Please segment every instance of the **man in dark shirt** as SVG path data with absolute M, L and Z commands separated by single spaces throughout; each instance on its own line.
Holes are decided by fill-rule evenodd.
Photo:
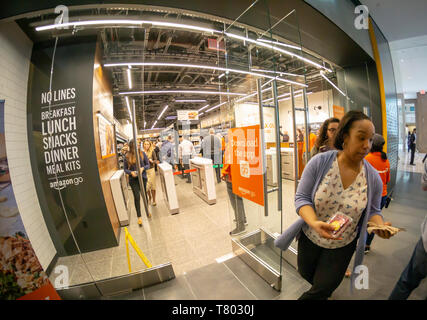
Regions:
M 209 136 L 207 136 L 203 139 L 201 149 L 204 158 L 212 159 L 214 165 L 218 166 L 215 169 L 218 183 L 221 183 L 221 170 L 220 166 L 222 163 L 222 143 L 219 137 L 215 136 L 215 131 L 212 127 L 209 131 Z
M 415 153 L 416 147 L 416 129 L 414 129 L 413 132 L 410 137 L 410 142 L 411 158 L 410 165 L 415 165 L 414 162 Z

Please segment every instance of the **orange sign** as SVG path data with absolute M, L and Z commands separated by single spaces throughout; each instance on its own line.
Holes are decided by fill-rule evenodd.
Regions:
M 333 105 L 333 116 L 339 119 L 340 120 L 341 120 L 345 113 L 344 107 Z
M 258 204 L 264 207 L 263 180 L 263 173 L 261 151 L 260 128 L 259 124 L 254 126 L 250 126 L 230 129 L 228 133 L 229 152 L 233 153 L 227 155 L 226 162 L 231 163 L 232 189 L 235 194 L 241 197 L 245 198 Z

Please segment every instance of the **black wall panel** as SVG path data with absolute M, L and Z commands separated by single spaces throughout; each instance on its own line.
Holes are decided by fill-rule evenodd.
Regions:
M 29 130 L 31 136 L 30 143 L 32 167 L 39 198 L 44 200 L 40 202 L 52 238 L 57 247 L 62 246 L 67 255 L 78 253 L 69 226 L 73 231 L 76 241 L 82 252 L 86 252 L 116 246 L 117 242 L 107 211 L 101 187 L 95 150 L 92 103 L 93 89 L 93 75 L 96 37 L 83 43 L 80 38 L 77 44 L 58 41 L 55 56 L 53 42 L 35 45 L 32 54 L 29 81 L 28 104 L 28 114 L 31 119 Z M 59 168 L 57 173 L 50 171 L 52 152 L 61 153 L 63 157 L 54 161 L 55 167 Z M 50 108 L 46 93 L 49 92 L 52 58 L 55 58 L 52 76 L 52 97 Z M 48 110 L 57 112 L 48 119 L 42 119 Z M 48 133 L 49 124 L 55 124 L 55 131 Z M 48 144 L 49 139 L 56 142 L 53 146 Z M 63 182 L 57 186 L 56 181 Z

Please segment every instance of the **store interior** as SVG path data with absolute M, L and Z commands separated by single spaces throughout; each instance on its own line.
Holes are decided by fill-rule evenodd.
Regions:
M 71 286 L 122 276 L 170 262 L 176 276 L 234 255 L 231 238 L 237 241 L 262 230 L 274 238 L 297 219 L 293 203 L 296 186 L 312 147 L 311 135 L 316 135 L 323 121 L 349 108 L 364 108 L 348 96 L 342 68 L 301 46 L 297 11 L 291 11 L 267 30 L 252 27 L 242 22 L 253 16 L 263 20 L 264 7 L 256 2 L 233 21 L 226 19 L 167 8 L 122 11 L 118 9 L 97 10 L 98 19 L 112 16 L 129 19 L 139 18 L 148 21 L 137 26 L 116 24 L 84 26 L 36 31 L 37 26 L 49 25 L 50 17 L 21 19 L 20 24 L 24 31 L 39 42 L 51 44 L 57 39 L 65 44 L 96 40 L 96 51 L 94 63 L 94 112 L 102 115 L 94 118 L 94 127 L 98 126 L 101 116 L 114 130 L 113 148 L 108 157 L 103 156 L 102 138 L 94 135 L 98 166 L 103 190 L 107 202 L 115 203 L 113 228 L 117 244 L 84 252 L 75 235 L 77 254 L 59 254 L 53 267 L 64 265 L 68 267 Z M 133 138 L 154 143 L 165 140 L 172 135 L 175 151 L 183 135 L 188 135 L 196 150 L 195 160 L 200 156 L 201 139 L 209 135 L 210 128 L 228 144 L 229 129 L 261 124 L 260 109 L 265 129 L 262 147 L 266 156 L 266 174 L 267 207 L 243 198 L 246 219 L 245 232 L 231 237 L 230 232 L 236 227 L 235 213 L 224 181 L 217 183 L 212 163 L 202 170 L 197 168 L 191 174 L 193 183 L 187 183 L 182 174 L 174 174 L 179 168 L 158 165 L 155 176 L 156 206 L 141 198 L 142 227 L 138 226 L 133 196 L 123 171 L 123 146 Z M 247 245 L 251 252 L 280 274 L 282 263 L 286 263 L 268 243 Z M 148 266 L 132 247 L 127 254 L 125 227 L 148 262 Z M 119 171 L 120 188 L 114 189 L 108 180 Z M 82 21 L 93 12 L 82 9 L 73 12 Z M 196 192 L 196 178 L 206 174 L 201 191 Z M 277 173 L 277 149 L 281 149 L 282 173 Z M 124 211 L 118 207 L 117 198 L 122 198 L 126 204 Z M 57 275 L 51 271 L 50 278 L 54 284 Z M 282 134 L 290 136 L 285 141 Z M 58 67 L 53 73 L 62 71 Z M 64 215 L 71 215 L 65 209 Z

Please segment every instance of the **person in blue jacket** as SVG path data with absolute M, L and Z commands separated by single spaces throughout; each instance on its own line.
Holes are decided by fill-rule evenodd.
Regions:
M 135 206 L 137 212 L 138 222 L 139 226 L 142 226 L 142 222 L 140 204 L 140 198 L 141 190 L 139 182 L 137 169 L 135 149 L 135 145 L 134 140 L 130 140 L 129 145 L 129 149 L 124 160 L 124 170 L 127 175 L 129 175 L 129 183 L 131 187 L 133 193 Z M 150 164 L 148 159 L 145 153 L 138 148 L 138 150 L 140 157 L 140 164 L 143 182 L 144 186 L 144 190 L 146 190 L 147 179 L 146 170 L 150 169 Z M 147 217 L 151 217 L 150 213 Z

